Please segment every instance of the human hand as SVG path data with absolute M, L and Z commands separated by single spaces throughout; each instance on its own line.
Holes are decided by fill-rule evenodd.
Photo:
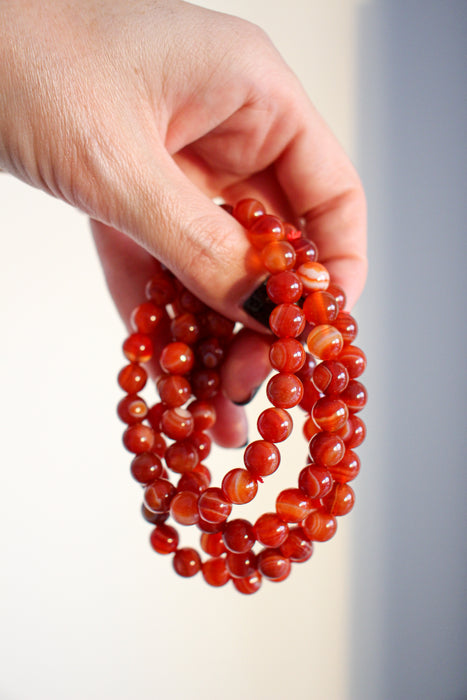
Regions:
M 321 261 L 328 267 L 334 282 L 344 287 L 350 308 L 362 289 L 366 272 L 364 196 L 356 173 L 295 78 L 261 30 L 244 21 L 178 1 L 146 3 L 142 0 L 43 2 L 17 0 L 2 7 L 4 18 L 0 32 L 0 167 L 78 207 L 94 219 L 93 229 L 111 291 L 124 320 L 139 301 L 155 255 L 195 294 L 222 313 L 257 329 L 240 306 L 258 283 L 258 272 L 247 265 L 248 244 L 242 227 L 210 201 L 216 194 L 233 203 L 244 196 L 256 196 L 272 211 L 289 220 L 304 219 L 304 232 L 317 243 Z M 243 334 L 225 369 L 224 387 L 230 397 L 240 402 L 261 382 L 267 366 L 267 339 L 257 334 Z M 240 410 L 227 403 L 223 410 L 235 413 L 231 431 L 218 441 L 238 445 L 245 428 Z M 258 362 L 245 361 L 245 343 L 258 354 Z

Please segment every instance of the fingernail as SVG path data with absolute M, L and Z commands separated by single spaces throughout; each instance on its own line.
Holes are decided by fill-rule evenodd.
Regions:
M 275 306 L 268 296 L 266 287 L 267 281 L 265 280 L 248 298 L 243 305 L 243 310 L 254 319 L 269 329 L 269 317 Z
M 259 386 L 252 390 L 252 391 L 248 397 L 244 400 L 240 401 L 233 401 L 231 402 L 238 406 L 243 406 L 247 404 L 251 401 L 253 400 L 260 388 Z

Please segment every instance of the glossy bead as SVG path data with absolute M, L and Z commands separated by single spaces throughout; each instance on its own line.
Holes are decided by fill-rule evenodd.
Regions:
M 354 317 L 349 314 L 349 313 L 341 311 L 335 320 L 333 324 L 340 332 L 343 338 L 344 344 L 350 344 L 354 341 L 357 336 L 358 332 L 358 325 Z
M 122 421 L 130 425 L 140 422 L 147 416 L 148 408 L 145 401 L 139 396 L 135 394 L 129 394 L 120 401 L 117 407 L 117 414 Z
M 212 441 L 209 435 L 202 431 L 193 431 L 188 439 L 189 443 L 194 447 L 198 455 L 199 461 L 201 461 L 209 456 L 211 449 Z
M 261 477 L 268 476 L 276 471 L 280 462 L 280 453 L 277 447 L 271 442 L 263 440 L 258 440 L 250 443 L 245 450 L 244 455 L 244 463 L 249 472 L 257 479 Z
M 164 457 L 166 450 L 167 445 L 162 435 L 158 432 L 154 432 L 154 441 L 152 446 L 151 451 L 160 457 Z
M 296 254 L 294 248 L 289 242 L 284 240 L 285 241 L 274 241 L 266 245 L 261 252 L 261 256 L 263 264 L 267 271 L 274 274 L 292 269 L 296 260 Z
M 353 412 L 357 412 L 363 409 L 367 401 L 367 393 L 365 387 L 359 381 L 351 379 L 348 384 L 345 390 L 340 394 L 340 398 L 347 404 L 349 411 Z
M 158 274 L 153 277 L 146 285 L 146 296 L 149 300 L 153 301 L 156 306 L 164 306 L 171 303 L 175 300 L 177 292 L 175 280 L 170 273 L 161 270 Z
M 189 312 L 184 312 L 173 318 L 170 324 L 170 329 L 174 340 L 190 345 L 196 343 L 200 336 L 200 328 L 195 315 Z
M 232 214 L 237 221 L 243 226 L 248 229 L 259 218 L 263 216 L 266 212 L 264 205 L 259 201 L 253 198 L 244 198 L 235 204 Z
M 340 286 L 336 285 L 331 282 L 329 286 L 327 291 L 334 296 L 339 306 L 340 310 L 344 310 L 346 303 L 346 296 L 344 290 Z
M 295 338 L 280 338 L 270 345 L 269 358 L 272 367 L 280 372 L 295 373 L 299 371 L 303 366 L 305 362 L 305 351 L 301 343 Z
M 167 408 L 166 405 L 161 402 L 156 402 L 148 411 L 147 416 L 147 420 L 155 432 L 160 432 L 161 428 L 161 419 L 162 415 Z
M 198 464 L 199 460 L 198 454 L 194 446 L 187 440 L 180 440 L 173 443 L 166 449 L 165 460 L 168 468 L 173 471 L 180 474 L 191 471 Z
M 313 382 L 317 389 L 327 395 L 333 395 L 342 392 L 347 386 L 349 379 L 348 371 L 342 363 L 334 360 L 325 360 L 317 365 L 313 372 Z
M 130 470 L 134 479 L 140 483 L 147 484 L 160 477 L 162 473 L 162 464 L 160 459 L 156 454 L 149 452 L 145 452 L 135 456 L 131 463 Z
M 299 563 L 307 561 L 312 556 L 313 550 L 313 544 L 307 538 L 302 528 L 297 526 L 290 529 L 288 537 L 280 546 L 280 552 L 291 561 Z
M 313 436 L 310 442 L 309 447 L 310 455 L 315 463 L 328 468 L 338 463 L 343 457 L 345 450 L 345 446 L 343 441 L 336 433 L 320 432 Z
M 334 359 L 338 357 L 343 347 L 343 340 L 340 332 L 331 325 L 324 324 L 313 327 L 307 338 L 307 346 L 310 353 L 323 360 Z
M 348 408 L 345 402 L 338 398 L 326 396 L 317 401 L 312 410 L 312 417 L 316 424 L 324 431 L 335 432 L 341 429 L 345 424 L 348 418 L 349 413 Z
M 212 557 L 218 557 L 222 555 L 226 551 L 225 546 L 223 541 L 222 532 L 217 533 L 203 533 L 200 538 L 201 547 L 205 553 L 209 554 Z
M 278 408 L 267 408 L 258 416 L 257 426 L 259 433 L 264 440 L 274 443 L 281 442 L 290 436 L 293 426 L 292 416 L 284 409 Z
M 355 448 L 362 444 L 366 436 L 366 428 L 365 424 L 359 416 L 351 413 L 346 424 L 338 433 L 343 440 L 347 448 Z
M 300 402 L 300 408 L 309 413 L 311 412 L 313 407 L 316 402 L 320 397 L 320 392 L 316 388 L 311 380 L 303 381 L 303 394 L 302 398 Z
M 330 324 L 338 317 L 339 307 L 334 297 L 326 291 L 316 291 L 307 296 L 303 304 L 303 309 L 307 322 L 315 325 L 322 324 Z
M 198 495 L 204 491 L 209 485 L 210 481 L 206 477 L 206 476 L 194 470 L 183 473 L 180 478 L 177 485 L 177 491 L 190 491 Z
M 367 362 L 366 355 L 361 349 L 356 346 L 350 345 L 343 346 L 343 348 L 337 360 L 345 366 L 351 379 L 358 378 L 363 373 L 366 368 Z
M 210 402 L 196 399 L 188 405 L 188 409 L 193 416 L 194 422 L 194 430 L 199 431 L 197 430 L 203 431 L 208 430 L 213 427 L 216 421 L 216 411 L 214 405 Z
M 200 400 L 208 400 L 213 398 L 218 393 L 220 386 L 220 378 L 217 370 L 207 369 L 195 370 L 191 375 L 191 382 L 193 394 Z
M 184 375 L 192 370 L 194 363 L 194 355 L 192 349 L 185 343 L 177 342 L 173 342 L 168 344 L 163 348 L 159 358 L 159 362 L 162 369 L 168 373 L 178 375 Z
M 135 394 L 142 390 L 146 384 L 148 376 L 146 370 L 137 363 L 132 363 L 125 366 L 120 372 L 118 376 L 118 383 L 123 390 L 129 394 Z
M 320 432 L 320 428 L 316 424 L 310 415 L 305 421 L 303 428 L 303 433 L 308 442 L 309 442 L 314 435 Z
M 170 511 L 171 515 L 176 522 L 182 525 L 191 525 L 195 524 L 199 521 L 198 504 L 198 495 L 190 491 L 180 491 L 173 496 L 170 503 Z
M 177 549 L 179 541 L 178 533 L 172 526 L 165 524 L 158 524 L 151 533 L 150 542 L 154 550 L 160 554 L 168 554 L 173 552 Z
M 162 415 L 160 421 L 161 429 L 168 438 L 175 440 L 181 440 L 189 436 L 193 432 L 194 422 L 192 413 L 186 409 L 180 407 L 176 407 L 165 410 Z
M 249 521 L 239 518 L 227 522 L 223 531 L 223 539 L 226 549 L 231 552 L 240 553 L 244 553 L 251 550 L 256 541 L 253 527 Z
M 261 573 L 257 572 L 248 577 L 242 578 L 234 578 L 233 583 L 234 587 L 242 594 L 252 594 L 258 591 L 261 586 L 262 582 Z
M 360 471 L 360 460 L 357 454 L 350 449 L 347 449 L 343 457 L 338 464 L 330 468 L 333 480 L 339 483 L 346 483 L 356 478 Z
M 175 487 L 166 479 L 158 478 L 147 486 L 144 492 L 144 501 L 148 509 L 157 513 L 169 512 L 170 502 L 176 492 Z
M 265 577 L 272 581 L 282 581 L 288 576 L 291 570 L 291 564 L 290 560 L 282 554 L 280 550 L 272 548 L 268 548 L 263 550 L 259 553 L 257 561 L 258 571 Z
M 317 262 L 306 262 L 298 267 L 297 273 L 301 280 L 303 285 L 304 291 L 306 293 L 323 290 L 323 291 L 328 288 L 330 279 L 327 269 L 321 264 Z
M 337 521 L 335 517 L 327 512 L 316 510 L 309 514 L 303 522 L 301 526 L 306 537 L 312 541 L 325 542 L 332 538 L 336 532 L 337 528 Z
M 299 370 L 298 375 L 304 384 L 305 381 L 312 380 L 314 370 L 317 364 L 317 360 L 314 356 L 307 352 L 305 352 L 305 361 L 303 367 Z
M 193 471 L 202 475 L 208 485 L 211 483 L 211 474 L 208 468 L 204 465 L 200 463 L 198 463 L 194 469 Z
M 214 369 L 222 364 L 224 357 L 224 350 L 218 338 L 214 337 L 203 339 L 197 346 L 197 356 L 202 365 L 209 369 Z
M 327 468 L 315 464 L 311 464 L 303 468 L 300 472 L 298 482 L 299 488 L 303 490 L 309 498 L 316 499 L 328 494 L 331 490 L 333 485 L 333 481 L 331 473 Z
M 227 500 L 234 504 L 245 504 L 253 500 L 256 495 L 258 489 L 258 485 L 256 480 L 248 470 L 240 468 L 235 468 L 226 473 L 222 482 L 222 490 Z
M 180 576 L 187 577 L 192 577 L 201 570 L 201 560 L 198 553 L 192 548 L 185 547 L 177 550 L 175 553 L 173 560 L 173 566 L 175 570 Z
M 152 358 L 153 352 L 153 345 L 149 336 L 141 333 L 133 333 L 123 342 L 123 351 L 126 358 L 131 362 L 147 362 Z
M 228 571 L 233 578 L 245 578 L 254 575 L 257 571 L 257 557 L 250 549 L 248 552 L 242 553 L 238 553 L 228 552 L 226 558 L 226 563 Z
M 269 400 L 275 407 L 286 409 L 291 408 L 299 404 L 303 397 L 303 385 L 300 379 L 294 374 L 280 372 L 273 376 L 269 381 L 266 388 L 266 393 Z
M 288 525 L 275 513 L 265 513 L 259 517 L 254 525 L 255 538 L 263 545 L 269 547 L 279 547 L 287 538 L 289 531 Z
M 216 587 L 220 587 L 226 584 L 231 578 L 226 566 L 225 559 L 220 557 L 207 559 L 202 565 L 202 572 L 204 580 L 210 585 Z
M 323 505 L 326 511 L 333 516 L 342 516 L 348 514 L 353 508 L 355 501 L 355 495 L 353 489 L 346 483 L 336 483 L 330 493 L 322 499 Z
M 160 377 L 157 383 L 157 387 L 161 401 L 171 407 L 175 407 L 182 406 L 191 397 L 191 386 L 187 379 L 180 375 L 169 375 Z
M 232 507 L 231 503 L 226 499 L 222 490 L 216 487 L 210 487 L 203 492 L 199 498 L 198 504 L 198 508 L 201 518 L 209 523 L 217 524 L 225 522 L 231 513 Z
M 300 266 L 306 263 L 311 263 L 316 261 L 318 256 L 317 246 L 310 240 L 303 237 L 290 241 L 295 250 L 296 254 L 296 266 Z
M 269 298 L 276 304 L 287 303 L 293 303 L 298 301 L 302 295 L 303 291 L 303 286 L 301 281 L 297 274 L 292 271 L 282 271 L 269 277 L 266 287 Z
M 264 214 L 256 219 L 248 228 L 248 237 L 253 246 L 260 251 L 269 243 L 273 241 L 283 240 L 285 237 L 285 233 L 283 225 L 280 219 L 274 215 Z
M 150 334 L 156 329 L 162 319 L 165 315 L 165 310 L 151 302 L 145 302 L 134 308 L 130 320 L 132 326 L 135 331 L 145 334 Z
M 310 499 L 300 488 L 290 488 L 284 490 L 279 493 L 276 499 L 276 511 L 280 518 L 286 522 L 297 523 L 303 520 L 310 513 L 312 506 Z
M 275 307 L 271 313 L 269 319 L 269 324 L 271 329 L 274 334 L 281 338 L 288 337 L 297 337 L 302 333 L 305 327 L 305 317 L 301 308 L 294 304 L 282 303 Z
M 141 508 L 141 512 L 144 519 L 148 522 L 154 525 L 162 524 L 167 520 L 169 516 L 169 512 L 160 513 L 156 513 L 147 508 L 143 501 Z
M 224 523 L 210 523 L 206 521 L 200 516 L 197 526 L 203 533 L 221 533 L 223 529 Z
M 127 427 L 123 435 L 123 443 L 126 449 L 131 452 L 137 454 L 151 451 L 154 443 L 154 432 L 152 428 L 141 423 L 136 423 Z

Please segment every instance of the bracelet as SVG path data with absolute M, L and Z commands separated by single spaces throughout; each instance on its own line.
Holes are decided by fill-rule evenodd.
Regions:
M 207 583 L 218 588 L 230 581 L 241 594 L 256 593 L 264 579 L 279 583 L 288 577 L 292 564 L 310 559 L 314 542 L 328 541 L 337 531 L 337 518 L 351 512 L 356 498 L 350 483 L 360 472 L 360 461 L 354 450 L 365 440 L 366 428 L 358 413 L 366 405 L 367 393 L 359 378 L 366 366 L 365 353 L 353 344 L 358 330 L 356 320 L 345 310 L 345 292 L 331 282 L 326 268 L 317 261 L 317 247 L 292 225 L 267 212 L 257 199 L 243 199 L 234 206 L 222 205 L 243 226 L 269 277 L 244 305 L 246 311 L 268 325 L 275 338 L 270 347 L 270 364 L 275 372 L 266 385 L 266 393 L 271 406 L 262 411 L 256 423 L 260 438 L 249 443 L 243 451 L 243 466 L 228 470 L 219 486 L 211 486 L 211 474 L 205 463 L 212 445 L 208 432 L 216 423 L 216 412 L 212 400 L 222 388 L 219 370 L 235 334 L 235 323 L 209 308 L 184 287 L 163 265 L 146 286 L 146 300 L 134 309 L 130 320 L 134 332 L 123 342 L 123 352 L 129 363 L 119 372 L 118 383 L 127 394 L 118 404 L 117 414 L 127 426 L 122 437 L 125 448 L 134 454 L 130 473 L 144 489 L 143 517 L 154 526 L 149 539 L 155 552 L 172 556 L 174 571 L 186 578 L 201 572 Z M 298 405 L 305 411 L 303 433 L 309 444 L 309 460 L 299 473 L 296 486 L 281 491 L 276 498 L 275 511 L 261 514 L 254 524 L 243 518 L 231 518 L 232 506 L 252 502 L 263 480 L 279 468 L 281 457 L 277 444 L 288 439 L 294 426 L 289 410 Z M 172 338 L 157 357 L 162 373 L 156 383 L 160 400 L 151 407 L 139 394 L 149 378 L 144 364 L 154 359 L 153 339 L 162 320 L 169 324 Z M 192 547 L 180 547 L 179 533 L 172 523 L 199 528 L 202 555 Z M 306 331 L 306 350 L 300 340 Z

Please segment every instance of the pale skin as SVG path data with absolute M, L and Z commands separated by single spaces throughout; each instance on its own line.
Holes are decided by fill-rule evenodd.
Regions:
M 366 275 L 366 207 L 361 183 L 350 161 L 292 73 L 262 30 L 246 21 L 175 0 L 0 0 L 0 168 L 69 203 L 88 214 L 110 292 L 126 324 L 133 308 L 144 299 L 144 286 L 154 270 L 154 256 L 165 264 L 194 293 L 212 307 L 249 328 L 236 340 L 223 371 L 224 396 L 218 399 L 218 424 L 214 437 L 225 446 L 241 446 L 247 437 L 244 410 L 230 401 L 244 402 L 267 374 L 269 339 L 240 307 L 261 280 L 260 272 L 248 262 L 249 245 L 243 228 L 211 201 L 217 195 L 233 203 L 244 197 L 258 197 L 270 211 L 294 223 L 301 222 L 303 233 L 314 240 L 334 282 L 344 287 L 350 310 L 362 291 Z

